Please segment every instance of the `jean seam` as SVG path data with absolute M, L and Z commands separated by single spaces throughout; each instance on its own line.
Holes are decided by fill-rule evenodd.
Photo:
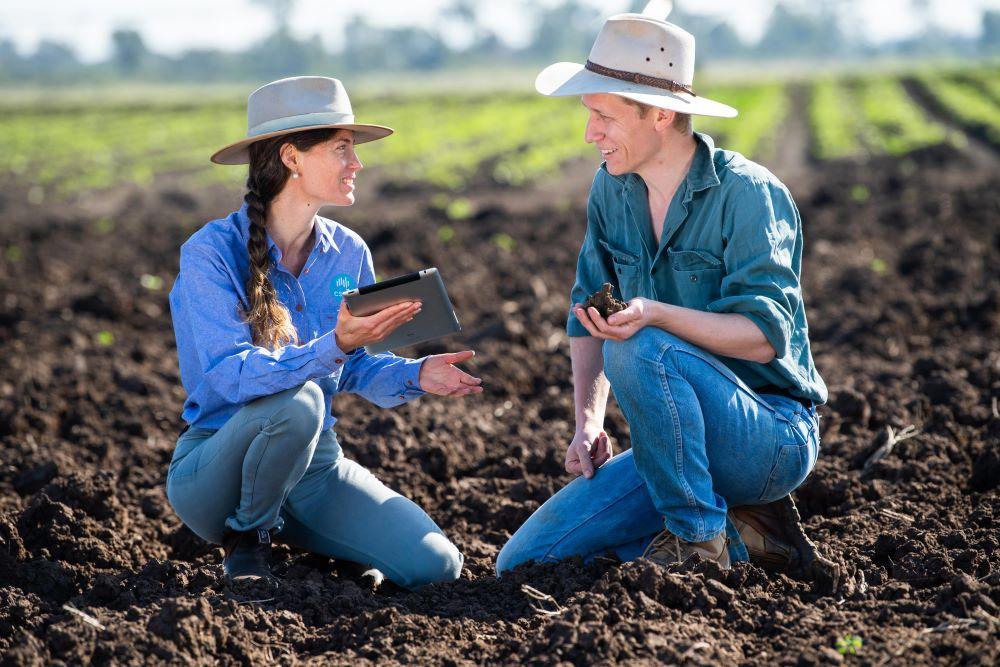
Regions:
M 640 480 L 638 484 L 628 491 L 620 496 L 613 502 L 584 519 L 552 544 L 544 553 L 541 557 L 539 561 L 545 561 L 549 559 L 553 551 L 563 542 L 578 530 L 601 514 L 609 510 L 618 504 L 622 502 L 629 496 L 645 486 L 645 482 Z
M 684 474 L 683 456 L 684 450 L 683 436 L 677 407 L 669 387 L 665 366 L 663 359 L 669 351 L 678 349 L 671 343 L 665 343 L 660 351 L 658 367 L 662 388 L 665 394 L 675 427 L 675 469 L 682 485 L 689 508 L 694 510 L 698 517 L 698 523 L 701 534 L 705 532 L 705 518 L 697 503 L 697 499 Z
M 272 436 L 267 433 L 267 441 L 262 452 L 258 458 L 257 464 L 254 469 L 253 475 L 253 479 L 250 483 L 250 493 L 249 506 L 253 507 L 254 503 L 255 485 L 260 466 L 268 450 Z M 269 417 L 265 419 L 260 431 L 258 434 L 265 433 L 266 428 L 272 425 Z

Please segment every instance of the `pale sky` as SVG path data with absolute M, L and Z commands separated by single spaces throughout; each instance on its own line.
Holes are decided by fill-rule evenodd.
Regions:
M 39 40 L 50 39 L 71 45 L 82 60 L 95 61 L 108 56 L 111 31 L 122 26 L 139 30 L 152 50 L 172 55 L 193 47 L 214 47 L 226 50 L 241 50 L 271 32 L 270 15 L 263 7 L 248 0 L 81 0 L 1 0 L 0 5 L 0 38 L 12 39 L 22 53 L 33 51 Z M 351 15 L 360 13 L 376 25 L 419 25 L 432 28 L 438 11 L 449 4 L 450 0 L 367 0 L 349 3 L 332 0 L 297 0 L 289 23 L 298 37 L 320 34 L 327 47 L 334 51 L 343 26 Z M 921 21 L 905 0 L 863 0 L 855 3 L 861 13 L 857 24 L 874 41 L 903 37 L 920 29 Z M 687 10 L 726 16 L 746 40 L 758 38 L 775 0 L 690 0 L 678 2 Z M 1000 9 L 1000 0 L 928 0 L 933 18 L 953 31 L 975 35 L 980 28 L 980 14 L 984 8 Z M 523 44 L 531 27 L 520 16 L 523 7 L 533 0 L 493 0 L 484 4 L 480 14 L 490 26 L 503 26 L 501 38 L 514 45 Z M 621 11 L 629 4 L 628 0 L 584 0 L 608 15 Z M 560 0 L 534 0 L 551 6 Z

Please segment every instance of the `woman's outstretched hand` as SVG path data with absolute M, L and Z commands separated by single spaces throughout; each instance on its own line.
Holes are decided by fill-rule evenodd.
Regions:
M 408 301 L 390 306 L 370 316 L 352 316 L 345 302 L 342 300 L 335 330 L 335 334 L 338 347 L 346 353 L 350 353 L 356 348 L 380 341 L 401 325 L 411 320 L 421 310 L 421 303 L 417 301 Z
M 434 355 L 428 357 L 423 361 L 419 374 L 419 383 L 422 390 L 435 395 L 456 397 L 476 393 L 482 393 L 481 379 L 470 375 L 453 365 L 468 360 L 474 356 L 474 351 L 467 350 L 459 352 Z

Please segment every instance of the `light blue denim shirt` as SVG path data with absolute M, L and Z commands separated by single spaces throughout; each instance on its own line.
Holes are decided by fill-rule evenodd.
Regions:
M 656 243 L 651 224 L 647 186 L 638 174 L 610 175 L 603 164 L 597 172 L 589 197 L 587 230 L 578 260 L 576 281 L 571 294 L 571 303 L 581 303 L 607 281 L 615 287 L 615 295 L 625 300 L 640 297 L 708 312 L 741 314 L 756 323 L 776 351 L 777 357 L 767 364 L 724 357 L 719 358 L 753 389 L 771 384 L 819 404 L 827 400 L 827 389 L 814 364 L 808 338 L 808 326 L 800 286 L 802 231 L 800 215 L 786 187 L 766 169 L 737 153 L 716 148 L 710 136 L 695 132 L 697 147 L 689 172 L 669 204 L 660 243 Z M 571 312 L 566 329 L 570 336 L 585 336 L 589 333 Z
M 338 392 L 354 392 L 382 407 L 392 407 L 424 394 L 417 380 L 422 359 L 406 359 L 389 353 L 369 355 L 361 347 L 349 354 L 338 348 L 334 332 L 343 291 L 375 282 L 371 253 L 360 236 L 336 222 L 315 216 L 315 244 L 298 278 L 280 264 L 282 254 L 268 233 L 268 249 L 273 261 L 269 276 L 281 302 L 288 308 L 301 343 L 272 350 L 252 344 L 250 327 L 241 317 L 238 310 L 247 308 L 245 285 L 250 270 L 247 249 L 250 221 L 244 205 L 240 210 L 203 226 L 181 246 L 180 269 L 169 296 L 183 386 L 188 394 L 181 417 L 193 427 L 219 429 L 247 402 L 314 380 L 322 388 L 327 402 L 323 430 L 331 428 L 336 420 L 330 413 L 331 397 Z

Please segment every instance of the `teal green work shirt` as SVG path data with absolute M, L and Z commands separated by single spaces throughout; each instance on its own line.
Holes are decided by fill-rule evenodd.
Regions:
M 571 303 L 581 303 L 606 282 L 613 285 L 617 296 L 626 301 L 639 297 L 707 312 L 742 314 L 757 325 L 777 352 L 775 358 L 766 364 L 720 356 L 721 360 L 752 389 L 772 385 L 819 404 L 827 400 L 827 389 L 814 364 L 810 349 L 807 320 L 800 285 L 802 234 L 800 215 L 788 190 L 770 171 L 737 153 L 716 148 L 710 136 L 695 132 L 697 147 L 690 169 L 669 204 L 659 245 L 652 230 L 647 187 L 638 174 L 611 175 L 603 164 L 597 172 L 589 197 L 587 230 L 578 261 L 576 281 L 571 294 Z M 567 327 L 569 336 L 588 336 L 588 332 L 570 311 Z

